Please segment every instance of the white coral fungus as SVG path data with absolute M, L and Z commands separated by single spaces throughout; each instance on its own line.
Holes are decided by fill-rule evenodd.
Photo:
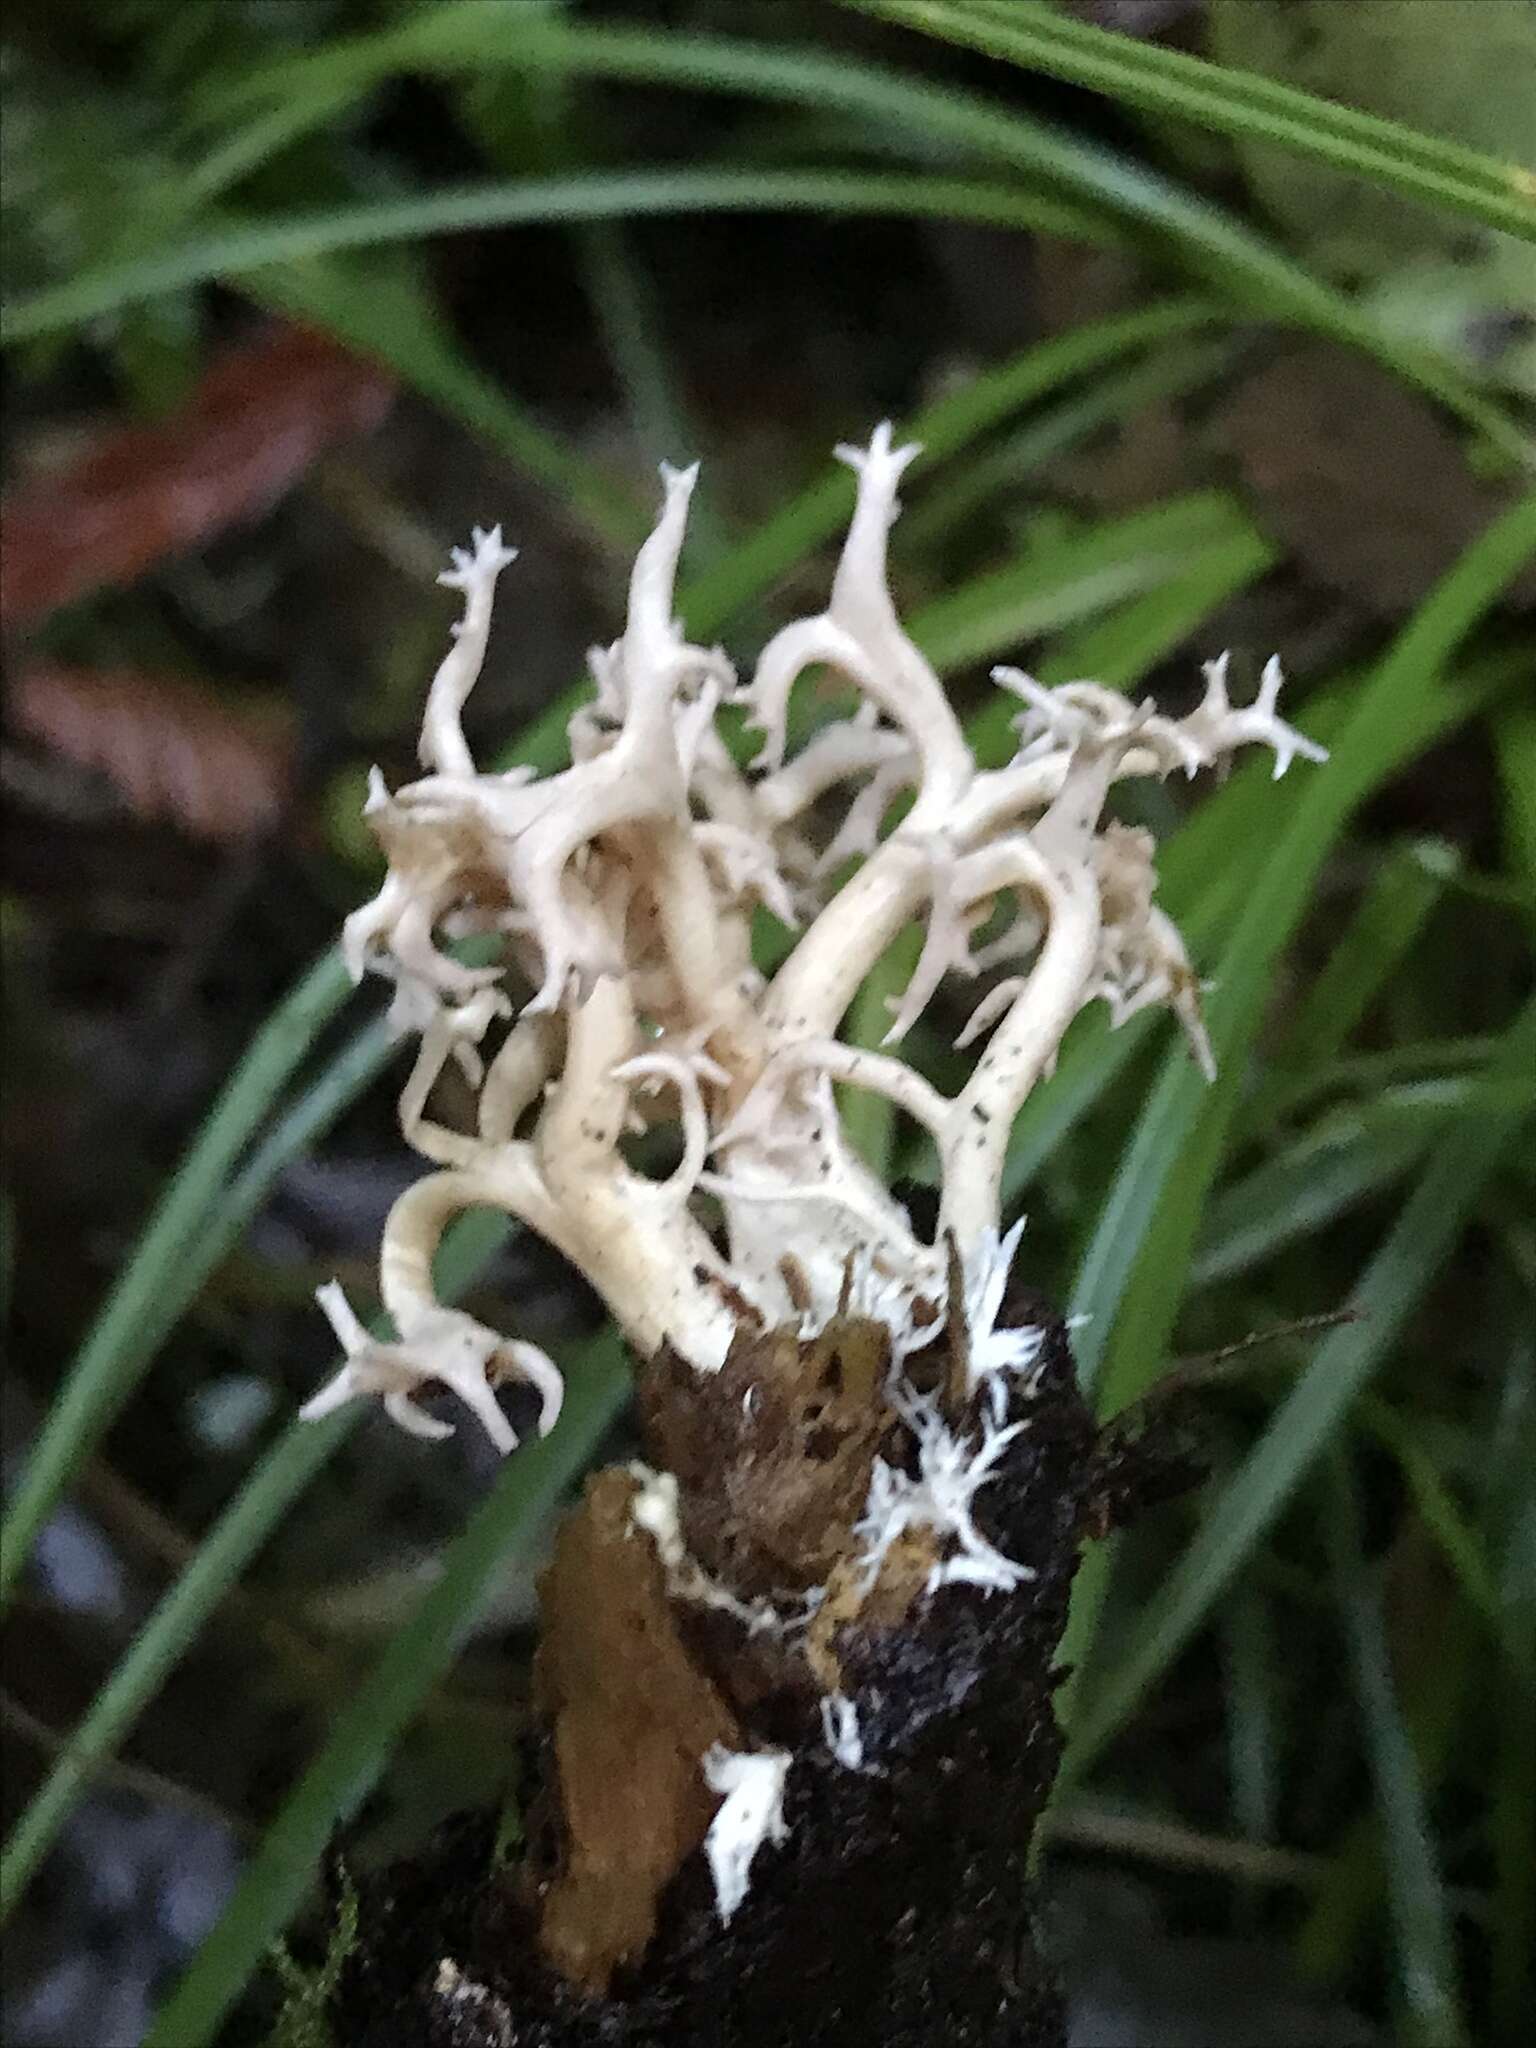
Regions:
M 980 769 L 935 671 L 900 625 L 886 583 L 886 544 L 900 476 L 917 453 L 878 427 L 867 448 L 838 451 L 857 473 L 857 501 L 825 610 L 782 629 L 742 685 L 722 651 L 690 644 L 672 610 L 694 472 L 664 468 L 661 515 L 635 562 L 623 635 L 590 657 L 594 696 L 569 722 L 571 765 L 547 777 L 478 768 L 460 722 L 487 645 L 496 582 L 513 557 L 497 531 L 478 532 L 443 580 L 464 595 L 464 614 L 426 700 L 420 778 L 391 793 L 376 773 L 365 813 L 389 860 L 383 888 L 347 921 L 342 944 L 350 968 L 391 982 L 395 1023 L 420 1043 L 399 1107 L 404 1135 L 437 1169 L 401 1198 L 386 1224 L 381 1279 L 397 1342 L 371 1341 L 332 1289 L 323 1297 L 348 1356 L 309 1414 L 367 1392 L 411 1431 L 442 1433 L 411 1397 L 436 1384 L 456 1392 L 502 1450 L 513 1440 L 490 1389 L 509 1375 L 539 1388 L 545 1429 L 557 1410 L 558 1374 L 541 1351 L 507 1342 L 435 1301 L 431 1260 L 447 1222 L 467 1207 L 498 1207 L 546 1237 L 587 1275 L 642 1354 L 667 1345 L 703 1373 L 720 1367 L 744 1313 L 814 1331 L 856 1292 L 897 1334 L 897 1355 L 926 1341 L 947 1304 L 948 1243 L 961 1247 L 973 1378 L 997 1427 L 1006 1406 L 1005 1376 L 1029 1373 L 1039 1334 L 995 1327 L 1014 1234 L 999 1236 L 1002 1165 L 1014 1119 L 1081 1007 L 1103 998 L 1117 1020 L 1151 1003 L 1171 1008 L 1208 1069 L 1197 978 L 1173 924 L 1155 907 L 1151 836 L 1102 821 L 1109 787 L 1124 777 L 1194 774 L 1252 743 L 1273 749 L 1276 769 L 1323 752 L 1278 718 L 1279 666 L 1267 666 L 1254 704 L 1231 705 L 1225 657 L 1207 667 L 1203 702 L 1178 721 L 1092 682 L 1048 689 L 1013 668 L 994 674 L 1021 702 L 1016 753 L 1004 767 Z M 947 974 L 1003 969 L 959 1039 L 981 1042 L 965 1085 L 946 1097 L 898 1056 L 838 1041 L 852 997 L 904 927 L 916 920 L 927 933 L 913 977 L 895 1006 L 888 1045 L 910 1032 Z M 930 1133 L 940 1160 L 939 1234 L 928 1242 L 844 1137 L 833 1085 L 874 1089 Z M 966 1571 L 999 1584 L 1007 1575 L 965 1536 L 964 1503 L 991 1465 L 925 1440 L 927 1499 L 946 1500 Z M 794 685 L 812 669 L 830 671 L 860 702 L 786 759 Z M 453 1130 L 428 1115 L 433 1083 L 451 1061 L 478 1094 L 473 1130 Z M 760 905 L 800 934 L 771 979 L 755 971 L 750 935 Z M 750 770 L 738 767 L 715 721 L 726 701 L 743 704 L 765 740 Z M 639 1171 L 625 1145 L 663 1123 L 676 1130 L 678 1164 L 664 1181 Z M 817 855 L 810 814 L 840 791 L 843 817 Z M 471 936 L 492 952 L 467 965 L 451 942 Z
M 910 1530 L 926 1529 L 938 1536 L 949 1551 L 929 1573 L 928 1591 L 952 1584 L 971 1584 L 987 1590 L 1009 1591 L 1035 1575 L 1030 1567 L 1007 1558 L 978 1531 L 972 1514 L 975 1495 L 994 1477 L 1002 1453 L 1025 1428 L 1021 1421 L 1001 1428 L 990 1416 L 984 1418 L 979 1442 L 950 1428 L 943 1419 L 934 1396 L 918 1396 L 899 1386 L 892 1391 L 892 1403 L 909 1423 L 916 1441 L 919 1467 L 916 1477 L 876 1457 L 863 1516 L 855 1527 L 866 1584 L 873 1584 L 892 1545 Z
M 715 1889 L 717 1909 L 722 1924 L 727 1923 L 746 1898 L 751 1867 L 764 1842 L 780 1844 L 788 1837 L 782 1804 L 791 1753 L 777 1749 L 754 1753 L 737 1753 L 714 1743 L 701 1760 L 708 1788 L 725 1796 L 705 1837 L 705 1850 Z

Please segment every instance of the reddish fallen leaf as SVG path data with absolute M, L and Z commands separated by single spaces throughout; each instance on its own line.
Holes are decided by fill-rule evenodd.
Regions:
M 53 475 L 23 483 L 0 502 L 0 626 L 29 626 L 96 589 L 132 582 L 160 559 L 198 547 L 227 526 L 261 513 L 295 484 L 328 445 L 378 425 L 392 402 L 396 385 L 390 375 L 312 330 L 282 324 L 225 353 L 207 370 L 187 404 L 167 420 L 106 431 L 84 456 Z
M 139 818 L 173 822 L 193 837 L 226 843 L 254 837 L 275 823 L 290 786 L 294 756 L 293 723 L 280 706 L 257 709 L 236 705 L 185 679 L 125 669 L 98 670 L 38 661 L 20 668 L 7 693 L 8 723 L 79 765 L 107 778 Z

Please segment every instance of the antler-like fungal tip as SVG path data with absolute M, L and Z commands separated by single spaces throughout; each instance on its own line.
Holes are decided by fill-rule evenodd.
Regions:
M 470 550 L 454 545 L 449 550 L 451 567 L 439 573 L 437 581 L 442 587 L 469 592 L 479 584 L 491 585 L 502 570 L 516 559 L 517 550 L 503 545 L 501 528 L 499 524 L 490 529 L 472 528 Z
M 427 1441 L 440 1442 L 456 1434 L 453 1423 L 429 1416 L 419 1408 L 407 1393 L 396 1392 L 383 1395 L 383 1407 L 389 1419 L 407 1433 Z
M 370 1340 L 368 1332 L 355 1314 L 339 1281 L 333 1278 L 315 1288 L 314 1299 L 321 1309 L 345 1355 L 349 1357 L 365 1348 Z
M 1230 707 L 1227 684 L 1230 661 L 1230 650 L 1224 650 L 1212 660 L 1202 664 L 1202 672 L 1207 686 L 1206 703 L 1213 710 L 1224 711 Z
M 505 1360 L 507 1369 L 515 1376 L 533 1387 L 540 1397 L 540 1410 L 537 1425 L 539 1437 L 547 1437 L 555 1427 L 563 1408 L 565 1385 L 563 1376 L 554 1362 L 540 1347 L 525 1340 L 506 1340 L 496 1355 L 497 1362 Z
M 833 451 L 836 459 L 855 471 L 859 478 L 884 487 L 890 487 L 921 451 L 921 444 L 913 443 L 893 447 L 893 426 L 888 419 L 876 425 L 866 446 L 848 443 L 837 444 Z

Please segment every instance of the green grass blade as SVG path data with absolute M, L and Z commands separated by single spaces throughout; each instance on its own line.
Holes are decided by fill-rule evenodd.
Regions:
M 191 1299 L 218 1255 L 192 1249 L 203 1244 L 208 1213 L 215 1206 L 238 1159 L 270 1113 L 274 1100 L 350 992 L 339 957 L 329 954 L 311 969 L 258 1032 L 206 1119 L 199 1138 L 170 1182 L 134 1254 L 118 1277 L 76 1361 L 55 1396 L 14 1493 L 0 1535 L 0 1596 L 9 1595 L 37 1533 L 69 1479 L 100 1440 L 175 1320 Z M 288 1156 L 293 1157 L 317 1126 L 312 1122 Z M 349 1085 L 359 1087 L 366 1075 L 356 1072 Z M 345 1085 L 337 1093 L 337 1110 L 346 1098 Z
M 628 1379 L 617 1339 L 610 1335 L 589 1343 L 572 1365 L 562 1423 L 549 1439 L 523 1447 L 506 1462 L 491 1492 L 447 1551 L 442 1574 L 337 1716 L 323 1746 L 267 1831 L 217 1925 L 155 2020 L 145 2048 L 198 2048 L 212 2040 L 237 1996 L 311 1892 L 326 1844 L 336 1828 L 355 1811 L 381 1772 L 390 1750 L 473 1626 L 520 1531 L 550 1508 L 588 1460 L 623 1399 Z
M 1155 234 L 1180 261 L 1250 308 L 1361 347 L 1441 399 L 1513 459 L 1530 460 L 1528 440 L 1498 407 L 1481 398 L 1443 357 L 1400 344 L 1356 305 L 1229 216 L 1152 173 L 1024 115 L 842 57 L 685 34 L 662 36 L 513 16 L 501 10 L 489 31 L 432 29 L 404 58 L 398 32 L 276 66 L 241 84 L 240 104 L 319 94 L 351 63 L 366 89 L 406 63 L 449 73 L 503 64 L 559 78 L 600 77 L 836 109 L 1023 173 L 1006 188 L 861 172 L 734 170 L 633 173 L 504 186 L 332 211 L 309 220 L 254 228 L 35 295 L 17 308 L 0 338 L 20 339 L 179 286 L 303 254 L 476 226 L 710 207 L 935 213 L 1005 224 L 1024 225 L 1098 242 L 1122 220 Z
M 1413 1041 L 1378 1052 L 1346 1055 L 1311 1075 L 1295 1076 L 1283 1096 L 1276 1097 L 1275 1116 L 1293 1122 L 1320 1100 L 1335 1097 L 1366 1097 L 1407 1081 L 1463 1073 L 1482 1064 L 1495 1045 L 1487 1034 L 1470 1034 L 1462 1037 Z
M 1379 1809 L 1370 1806 L 1346 1826 L 1297 1935 L 1294 1947 L 1302 1974 L 1317 1982 L 1338 1983 L 1349 1973 L 1386 1896 L 1385 1843 Z M 1426 1796 L 1433 1796 L 1455 1757 L 1456 1746 L 1479 1679 L 1483 1645 L 1481 1625 L 1463 1603 L 1452 1603 L 1435 1638 L 1435 1658 L 1408 1665 L 1400 1674 L 1401 1704 Z
M 558 507 L 607 548 L 628 558 L 650 528 L 650 508 L 543 426 L 530 412 L 474 366 L 459 346 L 429 293 L 417 281 L 403 251 L 382 251 L 369 255 L 296 261 L 271 266 L 244 280 L 250 296 L 322 328 L 351 349 L 382 363 L 547 490 Z
M 1536 700 L 1508 706 L 1494 728 L 1504 812 L 1504 835 L 1510 864 L 1522 884 L 1528 922 L 1536 932 Z M 1536 681 L 1536 664 L 1531 671 Z
M 1438 1865 L 1422 1776 L 1398 1698 L 1386 1628 L 1380 1572 L 1366 1569 L 1353 1480 L 1341 1451 L 1334 1463 L 1331 1525 L 1335 1573 L 1357 1699 L 1386 1847 L 1386 1873 L 1405 2029 L 1401 2037 L 1421 2048 L 1457 2048 L 1469 2038 L 1460 2008 L 1452 1917 Z
M 1456 647 L 1536 549 L 1536 496 L 1531 494 L 1494 520 L 1429 597 L 1358 693 L 1326 767 L 1311 772 L 1262 869 L 1217 971 L 1217 985 L 1207 1004 L 1207 1024 L 1220 1071 L 1208 1090 L 1191 1062 L 1176 1053 L 1166 1064 L 1119 1169 L 1081 1264 L 1074 1289 L 1073 1312 L 1092 1318 L 1079 1332 L 1078 1357 L 1085 1384 L 1094 1387 L 1104 1369 L 1100 1400 L 1106 1413 L 1143 1392 L 1160 1360 L 1186 1276 L 1200 1217 L 1239 1094 L 1249 1049 L 1261 1020 L 1273 966 L 1307 909 L 1316 876 L 1359 803 L 1403 763 L 1405 734 Z
M 1497 2039 L 1517 2040 L 1530 2005 L 1533 1957 L 1536 1953 L 1536 1863 L 1528 1847 L 1536 1835 L 1536 1746 L 1530 1742 L 1530 1703 L 1536 1683 L 1536 1494 L 1530 1478 L 1536 1467 L 1536 1340 L 1526 1327 L 1512 1342 L 1494 1417 L 1493 1454 L 1483 1478 L 1482 1526 L 1489 1552 L 1496 1560 L 1502 1654 L 1494 1698 L 1498 1749 L 1490 1790 L 1489 1841 L 1495 1884 L 1490 1985 L 1493 2030 Z
M 1536 1833 L 1536 1745 L 1529 1740 L 1531 1695 L 1528 1672 L 1506 1663 L 1497 1675 L 1498 1759 L 1491 1785 L 1493 1810 L 1490 1825 L 1497 1900 L 1493 1921 L 1492 2001 L 1496 2039 L 1517 2040 L 1530 2012 L 1532 1955 L 1536 1950 L 1536 1863 L 1529 1846 Z
M 1459 852 L 1443 841 L 1419 841 L 1389 852 L 1378 868 L 1354 918 L 1331 951 L 1328 960 L 1299 1005 L 1282 1050 L 1285 1065 L 1313 1072 L 1334 1058 L 1411 948 L 1461 866 Z
M 1269 1603 L 1257 1589 L 1246 1589 L 1231 1602 L 1223 1633 L 1227 1715 L 1227 1754 L 1233 1815 L 1240 1833 L 1249 1842 L 1268 1843 L 1276 1840 L 1279 1805 L 1280 1721 L 1277 1647 Z
M 1057 9 L 1030 0 L 843 0 L 845 4 L 1097 91 L 1148 112 L 1187 121 L 1213 132 L 1285 147 L 1525 239 L 1536 240 L 1536 183 L 1530 165 L 1521 165 L 1319 97 L 1271 79 L 1073 20 Z
M 1397 1463 L 1417 1515 L 1442 1552 L 1467 1603 L 1497 1637 L 1500 1625 L 1499 1598 L 1484 1536 L 1458 1502 L 1410 1422 L 1398 1411 L 1372 1395 L 1361 1401 L 1361 1421 L 1391 1453 Z
M 1030 548 L 1016 561 L 972 580 L 963 588 L 924 607 L 913 634 L 935 665 L 948 671 L 979 663 L 1000 652 L 1103 614 L 1129 598 L 1163 587 L 1187 565 L 1192 551 L 1241 545 L 1250 554 L 1263 546 L 1237 499 L 1218 492 L 1196 492 L 1166 501 L 1049 548 Z M 1010 699 L 1002 707 L 1007 715 L 1015 709 Z
M 217 280 L 241 282 L 254 291 L 274 266 L 312 262 L 344 252 L 498 227 L 581 223 L 687 212 L 813 212 L 946 218 L 1104 239 L 1052 203 L 1000 183 L 903 173 L 850 172 L 812 168 L 775 172 L 679 168 L 585 173 L 515 182 L 496 180 L 425 195 L 335 206 L 270 222 L 232 224 L 154 254 L 26 295 L 0 317 L 0 343 L 7 346 L 75 327 L 174 291 Z
M 1202 1515 L 1197 1533 L 1135 1623 L 1129 1640 L 1084 1704 L 1072 1733 L 1067 1769 L 1073 1780 L 1081 1776 L 1207 1619 L 1337 1430 L 1352 1400 L 1382 1363 L 1455 1242 L 1477 1197 L 1500 1159 L 1534 1120 L 1510 1109 L 1511 1092 L 1526 1084 L 1536 1064 L 1536 1005 L 1533 1001 L 1510 1029 L 1461 1118 L 1448 1129 L 1410 1199 L 1364 1274 L 1352 1300 L 1359 1319 L 1332 1332 L 1245 1460 Z
M 1459 853 L 1444 841 L 1417 841 L 1392 849 L 1380 863 L 1355 914 L 1332 948 L 1320 973 L 1300 999 L 1277 1056 L 1276 1069 L 1245 1108 L 1239 1124 L 1245 1133 L 1260 1130 L 1285 1092 L 1299 1076 L 1316 1075 L 1337 1058 L 1340 1050 L 1409 952 L 1461 865 Z
M 1231 343 L 1225 340 L 1189 339 L 1154 353 L 1114 375 L 1099 378 L 1089 388 L 1042 412 L 996 446 L 974 455 L 961 472 L 926 491 L 920 506 L 906 512 L 891 536 L 896 559 L 918 561 L 967 517 L 999 495 L 1013 489 L 1105 427 L 1131 417 L 1145 407 L 1183 395 L 1209 379 L 1231 358 Z
M 1426 1106 L 1429 1113 L 1409 1123 L 1388 1104 L 1367 1105 L 1310 1132 L 1225 1188 L 1212 1202 L 1190 1274 L 1191 1288 L 1204 1287 L 1252 1270 L 1280 1250 L 1324 1228 L 1354 1206 L 1395 1185 L 1415 1166 L 1450 1116 L 1459 1112 L 1465 1091 L 1453 1090 L 1449 1099 Z
M 294 1420 L 266 1451 L 201 1542 L 196 1553 L 150 1615 L 86 1713 L 7 1840 L 0 1862 L 0 1921 L 8 1916 L 96 1768 L 109 1761 L 218 1605 L 282 1519 L 362 1420 L 365 1411 L 355 1404 L 315 1424 Z M 479 1211 L 458 1221 L 448 1232 L 436 1266 L 440 1291 L 446 1300 L 464 1292 L 507 1236 L 506 1220 Z

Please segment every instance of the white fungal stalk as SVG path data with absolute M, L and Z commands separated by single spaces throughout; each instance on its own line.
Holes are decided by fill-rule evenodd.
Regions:
M 570 722 L 571 766 L 547 777 L 480 771 L 462 732 L 462 710 L 485 653 L 497 578 L 513 558 L 497 531 L 479 533 L 442 580 L 464 595 L 464 617 L 427 697 L 419 779 L 391 793 L 375 771 L 366 813 L 390 863 L 380 893 L 347 921 L 342 944 L 350 969 L 394 984 L 393 1020 L 420 1045 L 399 1105 L 405 1137 L 439 1169 L 401 1199 L 387 1223 L 380 1276 L 397 1341 L 369 1339 L 334 1286 L 321 1292 L 347 1361 L 306 1414 L 367 1392 L 417 1435 L 445 1433 L 412 1399 L 433 1383 L 457 1393 L 503 1450 L 515 1440 L 490 1389 L 518 1377 L 540 1392 L 542 1430 L 558 1412 L 559 1376 L 547 1357 L 436 1303 L 430 1268 L 443 1228 L 466 1207 L 499 1207 L 546 1237 L 589 1277 L 642 1355 L 668 1345 L 702 1373 L 720 1367 L 744 1317 L 816 1330 L 856 1290 L 897 1333 L 896 1356 L 927 1341 L 947 1307 L 950 1243 L 962 1259 L 973 1388 L 988 1387 L 994 1428 L 979 1449 L 918 1428 L 923 1476 L 892 1487 L 891 1516 L 941 1518 L 961 1546 L 954 1570 L 1000 1585 L 1012 1569 L 988 1558 L 967 1517 L 1004 1436 L 1005 1376 L 1028 1373 L 1039 1338 L 994 1327 L 1018 1230 L 1000 1237 L 999 1189 L 1010 1128 L 1080 1008 L 1102 997 L 1116 1021 L 1153 1002 L 1172 1008 L 1209 1071 L 1196 976 L 1173 924 L 1155 908 L 1151 837 L 1102 819 L 1115 781 L 1209 768 L 1249 743 L 1272 748 L 1276 770 L 1324 752 L 1278 718 L 1279 667 L 1270 662 L 1253 705 L 1231 706 L 1225 656 L 1208 666 L 1202 704 L 1178 721 L 1087 681 L 1047 689 L 1013 668 L 993 673 L 1022 703 L 1012 761 L 980 771 L 937 674 L 901 627 L 886 584 L 886 543 L 900 476 L 916 453 L 879 427 L 867 448 L 838 450 L 857 474 L 857 501 L 825 611 L 775 635 L 741 688 L 723 653 L 690 644 L 671 608 L 695 471 L 663 470 L 663 509 L 633 568 L 624 634 L 591 657 L 595 696 Z M 855 993 L 905 925 L 926 928 L 917 970 L 895 1007 L 888 1046 L 907 1035 L 948 975 L 1007 966 L 959 1036 L 981 1046 L 961 1091 L 945 1097 L 893 1052 L 850 1047 L 837 1037 Z M 833 1084 L 873 1088 L 928 1130 L 941 1160 L 940 1229 L 928 1242 L 844 1137 Z M 811 668 L 829 670 L 857 693 L 860 707 L 785 759 L 793 688 Z M 474 1130 L 451 1130 L 428 1115 L 433 1083 L 451 1060 L 478 1093 Z M 801 933 L 767 982 L 754 971 L 750 929 L 759 905 Z M 723 702 L 741 702 L 766 738 L 750 770 L 737 768 L 714 722 Z M 638 1170 L 622 1141 L 664 1123 L 676 1130 L 679 1164 L 659 1182 Z M 470 966 L 450 949 L 465 934 L 489 935 L 500 956 Z M 976 933 L 1002 920 L 1003 936 L 977 950 Z M 841 796 L 841 824 L 811 817 Z M 886 816 L 904 791 L 911 807 L 893 828 Z

